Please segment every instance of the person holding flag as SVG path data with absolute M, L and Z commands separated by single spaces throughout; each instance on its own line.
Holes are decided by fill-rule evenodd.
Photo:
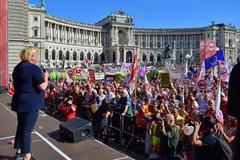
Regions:
M 136 87 L 136 78 L 138 67 L 137 60 L 138 62 L 138 56 L 137 52 L 134 56 L 132 67 L 132 69 L 130 77 L 130 94 L 131 96 L 133 92 Z
M 218 50 L 214 55 L 204 60 L 205 66 L 205 70 L 209 70 L 209 69 L 213 68 L 218 65 L 219 61 L 225 62 L 223 61 L 225 61 L 224 56 L 224 54 L 222 50 Z

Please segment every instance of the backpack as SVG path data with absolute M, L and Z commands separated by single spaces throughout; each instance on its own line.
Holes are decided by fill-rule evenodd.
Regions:
M 222 138 L 224 137 L 221 137 L 215 134 L 214 137 L 216 138 L 217 142 L 217 146 L 219 151 L 219 155 L 221 155 L 221 160 L 233 160 L 233 153 L 230 147 L 227 142 Z

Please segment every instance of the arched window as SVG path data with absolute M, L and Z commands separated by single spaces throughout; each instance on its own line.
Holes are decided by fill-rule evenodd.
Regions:
M 94 56 L 94 62 L 98 62 L 98 53 L 95 53 Z
M 131 51 L 127 51 L 126 56 L 126 62 L 128 63 L 132 63 L 132 52 Z
M 66 60 L 70 60 L 70 54 L 68 50 L 66 53 Z
M 142 57 L 142 61 L 145 62 L 146 60 L 146 54 L 143 54 Z
M 184 56 L 183 58 L 183 53 L 182 53 L 180 54 L 179 55 L 179 63 L 183 63 L 184 59 L 183 61 Z
M 153 62 L 154 62 L 154 58 L 153 54 L 150 54 L 150 61 Z
M 59 60 L 63 60 L 63 54 L 61 50 L 59 52 Z
M 89 51 L 87 54 L 87 59 L 90 60 L 91 60 L 91 53 Z
M 32 29 L 32 33 L 33 37 L 38 37 L 39 36 L 38 32 L 39 28 L 37 27 L 33 27 Z
M 46 61 L 48 58 L 49 60 L 48 49 L 45 49 L 45 57 Z
M 105 62 L 105 54 L 103 53 L 101 53 L 101 62 Z
M 157 57 L 157 62 L 161 62 L 161 54 L 158 54 Z
M 83 61 L 84 59 L 84 53 L 82 51 L 80 54 L 80 60 Z
M 55 60 L 56 59 L 56 55 L 55 50 L 52 50 L 52 60 Z
M 73 60 L 77 60 L 77 55 L 76 51 L 74 51 L 73 56 Z

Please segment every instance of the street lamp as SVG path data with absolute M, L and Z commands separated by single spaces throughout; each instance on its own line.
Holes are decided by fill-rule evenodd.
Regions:
M 185 57 L 186 62 L 185 67 L 186 67 L 185 70 L 185 74 L 187 74 L 188 70 L 188 61 L 191 57 L 191 55 L 190 54 L 186 54 Z

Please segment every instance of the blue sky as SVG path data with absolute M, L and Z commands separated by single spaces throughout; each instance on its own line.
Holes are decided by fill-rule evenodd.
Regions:
M 67 19 L 77 21 L 83 23 L 88 23 L 93 24 L 104 18 L 112 12 L 116 12 L 121 8 L 128 13 L 134 16 L 135 27 L 140 28 L 178 28 L 201 27 L 210 25 L 212 20 L 218 23 L 223 23 L 228 24 L 230 23 L 240 29 L 240 0 L 45 0 L 48 14 Z M 29 0 L 29 2 L 33 4 L 40 5 L 40 0 Z

